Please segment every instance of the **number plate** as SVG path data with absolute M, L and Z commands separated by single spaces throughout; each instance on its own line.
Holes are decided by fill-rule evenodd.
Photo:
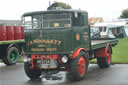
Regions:
M 49 59 L 47 60 L 42 60 L 42 64 L 50 64 L 50 60 Z
M 37 60 L 37 63 L 40 69 L 51 69 L 59 67 L 58 66 L 57 60 L 51 59 L 46 59 L 44 60 Z
M 42 64 L 50 64 L 50 60 L 49 59 L 45 60 L 47 59 L 43 60 L 37 60 L 37 63 Z

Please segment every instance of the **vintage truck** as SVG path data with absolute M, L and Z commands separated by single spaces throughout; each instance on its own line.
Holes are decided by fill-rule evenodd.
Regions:
M 17 62 L 20 57 L 20 55 L 22 51 L 24 44 L 24 27 L 22 26 L 0 26 L 0 60 L 1 58 L 3 62 L 7 65 L 9 65 L 16 64 Z
M 66 71 L 70 72 L 73 77 L 73 79 L 77 81 L 80 80 L 84 79 L 87 73 L 89 62 L 89 60 L 96 58 L 97 58 L 97 62 L 100 68 L 105 68 L 109 67 L 111 63 L 112 53 L 112 46 L 113 46 L 117 45 L 118 41 L 117 39 L 103 39 L 101 38 L 92 40 L 90 37 L 90 28 L 88 24 L 88 14 L 86 11 L 76 10 L 68 10 L 64 9 L 66 10 L 51 10 L 34 12 L 24 13 L 22 19 L 23 23 L 25 27 L 25 42 L 24 63 L 24 69 L 27 76 L 31 79 L 36 79 L 40 77 L 42 75 L 49 75 L 57 73 L 60 71 Z

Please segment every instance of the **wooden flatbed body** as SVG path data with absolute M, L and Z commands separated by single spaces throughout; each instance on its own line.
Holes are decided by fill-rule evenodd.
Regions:
M 20 39 L 22 40 L 10 40 L 4 41 L 0 41 L 0 45 L 10 44 L 15 43 L 24 43 L 24 39 Z
M 105 46 L 109 43 L 112 45 L 110 46 L 114 46 L 117 45 L 118 41 L 118 40 L 114 38 L 115 39 L 107 38 L 108 39 L 102 38 L 98 38 L 100 39 L 92 39 L 91 42 L 91 50 L 95 50 L 100 48 L 107 47 Z

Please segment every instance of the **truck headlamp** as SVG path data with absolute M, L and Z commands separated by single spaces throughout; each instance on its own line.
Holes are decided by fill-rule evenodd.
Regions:
M 26 62 L 31 63 L 31 58 L 29 58 L 26 56 L 24 56 L 24 60 L 23 58 L 24 62 Z
M 65 63 L 69 62 L 68 61 L 68 58 L 65 54 L 62 58 L 62 62 Z
M 25 61 L 23 62 L 27 62 L 27 57 L 25 55 L 23 60 Z

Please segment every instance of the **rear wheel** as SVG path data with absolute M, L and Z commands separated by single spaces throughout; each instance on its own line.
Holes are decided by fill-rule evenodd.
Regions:
M 80 52 L 79 56 L 75 59 L 73 61 L 72 59 L 71 66 L 71 73 L 73 77 L 74 80 L 78 81 L 84 79 L 87 73 L 88 65 L 88 59 L 85 53 L 84 52 Z
M 16 47 L 12 46 L 14 47 L 10 47 L 7 51 L 6 55 L 4 55 L 2 61 L 7 65 L 9 65 L 16 64 L 20 56 L 19 51 Z
M 39 69 L 33 68 L 35 69 L 30 69 L 30 65 L 31 66 L 28 62 L 25 62 L 24 65 L 24 69 L 27 76 L 31 79 L 36 79 L 40 77 L 41 75 L 41 71 Z
M 107 53 L 107 56 L 105 57 L 99 57 L 97 58 L 97 62 L 100 68 L 105 68 L 110 66 L 111 64 L 111 60 L 112 56 L 111 55 L 111 50 L 109 46 L 106 53 Z

